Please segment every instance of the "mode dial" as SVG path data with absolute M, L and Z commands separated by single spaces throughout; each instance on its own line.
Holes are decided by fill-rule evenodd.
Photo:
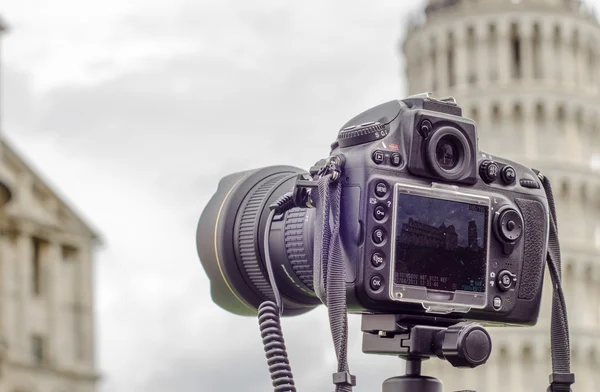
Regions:
M 355 145 L 367 143 L 384 138 L 388 133 L 386 125 L 379 122 L 368 122 L 359 125 L 355 125 L 344 128 L 339 132 L 337 140 L 339 147 L 347 147 Z

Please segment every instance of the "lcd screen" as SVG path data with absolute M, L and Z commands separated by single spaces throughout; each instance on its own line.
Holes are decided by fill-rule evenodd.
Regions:
M 487 265 L 488 207 L 480 204 L 473 204 L 402 193 L 397 194 L 394 262 L 394 284 L 399 285 L 418 286 L 433 290 L 450 291 L 484 292 Z

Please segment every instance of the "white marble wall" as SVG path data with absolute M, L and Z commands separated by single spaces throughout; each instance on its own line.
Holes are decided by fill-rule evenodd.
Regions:
M 84 231 L 77 233 L 62 227 L 56 213 L 58 202 L 51 198 L 42 200 L 31 191 L 36 180 L 28 171 L 22 171 L 14 177 L 14 197 L 6 211 L 0 211 L 0 392 L 92 392 L 96 391 L 97 377 L 94 358 L 94 328 L 92 270 L 92 259 L 93 239 Z M 40 254 L 41 292 L 37 296 L 33 290 L 33 237 L 44 240 Z M 32 338 L 34 334 L 44 338 L 44 361 L 40 364 L 36 363 L 32 350 Z M 62 252 L 65 246 L 77 251 Z
M 480 149 L 538 168 L 551 179 L 557 203 L 563 260 L 564 282 L 569 313 L 573 352 L 572 365 L 577 377 L 576 390 L 589 391 L 600 389 L 600 376 L 597 371 L 600 358 L 600 254 L 594 238 L 600 225 L 600 173 L 591 169 L 590 162 L 594 154 L 600 154 L 600 26 L 585 12 L 576 10 L 571 3 L 561 0 L 523 0 L 516 2 L 501 0 L 463 0 L 457 5 L 430 13 L 425 24 L 411 27 L 403 46 L 407 67 L 409 94 L 431 90 L 437 97 L 453 95 L 463 109 L 463 114 L 477 120 Z M 500 328 L 493 330 L 494 351 L 487 365 L 477 369 L 459 370 L 437 360 L 426 361 L 425 371 L 442 379 L 447 391 L 472 388 L 480 392 L 513 391 L 542 391 L 546 389 L 550 372 L 549 335 L 551 286 L 546 283 L 540 320 L 534 328 Z M 520 70 L 515 72 L 513 39 L 519 38 Z M 449 49 L 453 52 L 456 74 L 450 79 L 446 55 Z

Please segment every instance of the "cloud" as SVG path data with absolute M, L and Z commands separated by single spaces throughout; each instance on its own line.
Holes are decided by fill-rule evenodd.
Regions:
M 208 282 L 198 262 L 193 241 L 197 219 L 223 174 L 272 164 L 288 164 L 306 168 L 327 154 L 339 127 L 358 112 L 402 95 L 401 66 L 395 50 L 406 4 L 390 0 L 374 4 L 361 1 L 328 3 L 234 2 L 157 2 L 110 16 L 106 35 L 90 39 L 91 46 L 106 51 L 92 56 L 88 47 L 78 56 L 77 50 L 62 50 L 77 67 L 60 68 L 61 61 L 45 51 L 40 64 L 17 62 L 7 70 L 5 132 L 29 158 L 105 235 L 107 245 L 97 256 L 98 322 L 98 346 L 101 370 L 105 376 L 103 391 L 225 390 L 241 386 L 249 392 L 268 390 L 270 382 L 255 319 L 235 317 L 217 308 L 210 300 Z M 324 308 L 307 315 L 284 321 L 285 335 L 300 390 L 331 387 L 331 373 L 335 370 L 334 353 Z M 378 389 L 383 376 L 402 373 L 397 359 L 361 355 L 358 319 L 353 317 L 351 366 L 370 388 Z M 66 46 L 84 27 L 70 26 L 62 41 Z M 11 45 L 26 45 L 32 37 L 23 31 Z M 84 25 L 92 30 L 103 24 L 91 14 Z M 38 80 L 50 70 L 57 73 L 50 84 Z M 138 51 L 123 60 L 117 57 L 133 49 Z M 70 82 L 68 72 L 78 74 Z

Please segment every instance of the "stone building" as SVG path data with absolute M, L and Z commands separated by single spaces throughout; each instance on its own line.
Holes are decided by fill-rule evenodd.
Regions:
M 405 58 L 409 93 L 432 91 L 437 96 L 455 96 L 465 113 L 478 123 L 480 150 L 510 158 L 540 170 L 551 179 L 557 204 L 563 263 L 563 278 L 568 306 L 572 346 L 572 368 L 576 375 L 575 390 L 595 391 L 600 389 L 600 256 L 598 244 L 600 221 L 600 172 L 592 167 L 600 151 L 600 27 L 593 13 L 577 0 L 430 0 L 423 12 L 413 17 L 401 49 Z M 425 371 L 442 379 L 446 390 L 474 389 L 480 392 L 511 391 L 545 391 L 551 371 L 549 346 L 550 300 L 550 285 L 546 284 L 540 320 L 534 328 L 497 328 L 490 331 L 493 338 L 493 353 L 487 365 L 473 370 L 458 370 L 439 360 L 426 361 Z
M 7 142 L 0 137 L 0 392 L 95 392 L 98 376 L 96 371 L 94 339 L 93 250 L 98 242 L 98 236 L 31 168 Z M 0 32 L 5 30 L 0 20 Z

